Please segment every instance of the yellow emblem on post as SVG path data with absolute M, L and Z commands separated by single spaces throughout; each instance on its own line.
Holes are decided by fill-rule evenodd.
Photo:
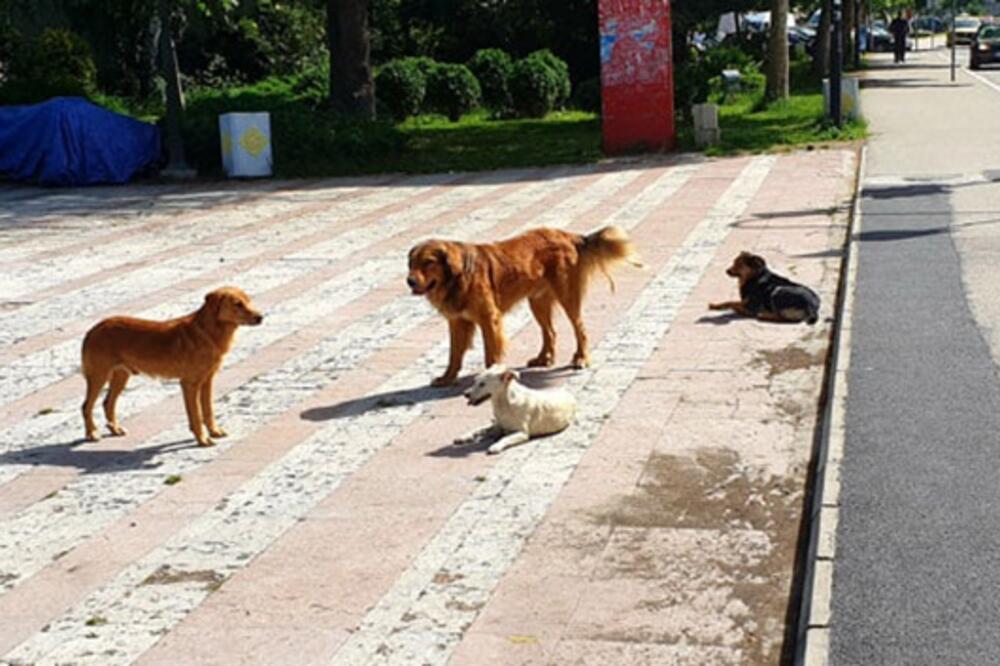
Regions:
M 239 140 L 239 145 L 249 154 L 256 157 L 267 147 L 267 137 L 256 127 L 249 127 L 241 136 Z

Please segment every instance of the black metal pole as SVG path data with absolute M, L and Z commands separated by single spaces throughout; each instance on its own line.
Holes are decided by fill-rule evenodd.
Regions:
M 830 107 L 830 114 L 834 123 L 838 128 L 842 126 L 841 100 L 842 74 L 843 61 L 842 54 L 842 34 L 843 30 L 842 19 L 842 7 L 841 0 L 833 0 L 832 6 L 833 10 L 831 44 L 831 68 L 829 85 Z
M 854 7 L 854 18 L 855 22 L 854 29 L 853 52 L 853 68 L 858 71 L 861 66 L 861 22 L 862 0 L 856 0 Z
M 951 35 L 951 53 L 950 76 L 951 83 L 956 81 L 956 34 L 955 21 L 957 12 L 956 5 L 956 0 L 952 0 L 951 7 L 952 9 L 950 37 Z

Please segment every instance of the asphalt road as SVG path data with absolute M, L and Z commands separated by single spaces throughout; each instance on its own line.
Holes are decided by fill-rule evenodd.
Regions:
M 1000 92 L 961 72 L 955 86 L 948 83 L 947 52 L 916 54 L 905 67 L 874 68 L 861 99 L 875 136 L 869 147 L 870 168 L 864 184 L 848 390 L 847 426 L 834 578 L 830 663 L 842 665 L 1000 664 L 1000 598 L 994 592 L 1000 588 L 1000 382 L 996 368 L 1000 307 L 995 278 L 1000 246 L 1000 227 L 997 222 L 1000 156 L 997 143 Z M 983 73 L 1000 82 L 1000 70 Z

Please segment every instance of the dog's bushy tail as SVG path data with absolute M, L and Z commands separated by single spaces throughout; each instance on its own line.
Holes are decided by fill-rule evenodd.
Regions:
M 592 272 L 599 269 L 608 280 L 612 291 L 617 287 L 609 271 L 610 267 L 621 262 L 628 263 L 638 268 L 647 267 L 639 258 L 627 234 L 621 227 L 611 225 L 583 236 L 578 249 L 583 281 L 584 285 Z

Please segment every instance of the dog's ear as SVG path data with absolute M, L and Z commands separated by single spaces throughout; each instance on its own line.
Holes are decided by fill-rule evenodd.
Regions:
M 436 259 L 443 266 L 445 273 L 445 278 L 449 280 L 462 274 L 464 269 L 463 250 L 458 244 L 449 244 L 436 251 Z
M 518 378 L 516 372 L 512 370 L 505 370 L 500 377 L 502 382 L 506 385 L 510 383 Z
M 204 298 L 204 307 L 213 312 L 218 312 L 221 307 L 223 299 L 223 294 L 216 290 L 206 294 Z
M 763 271 L 766 267 L 766 262 L 762 256 L 747 253 L 746 264 L 756 273 Z

